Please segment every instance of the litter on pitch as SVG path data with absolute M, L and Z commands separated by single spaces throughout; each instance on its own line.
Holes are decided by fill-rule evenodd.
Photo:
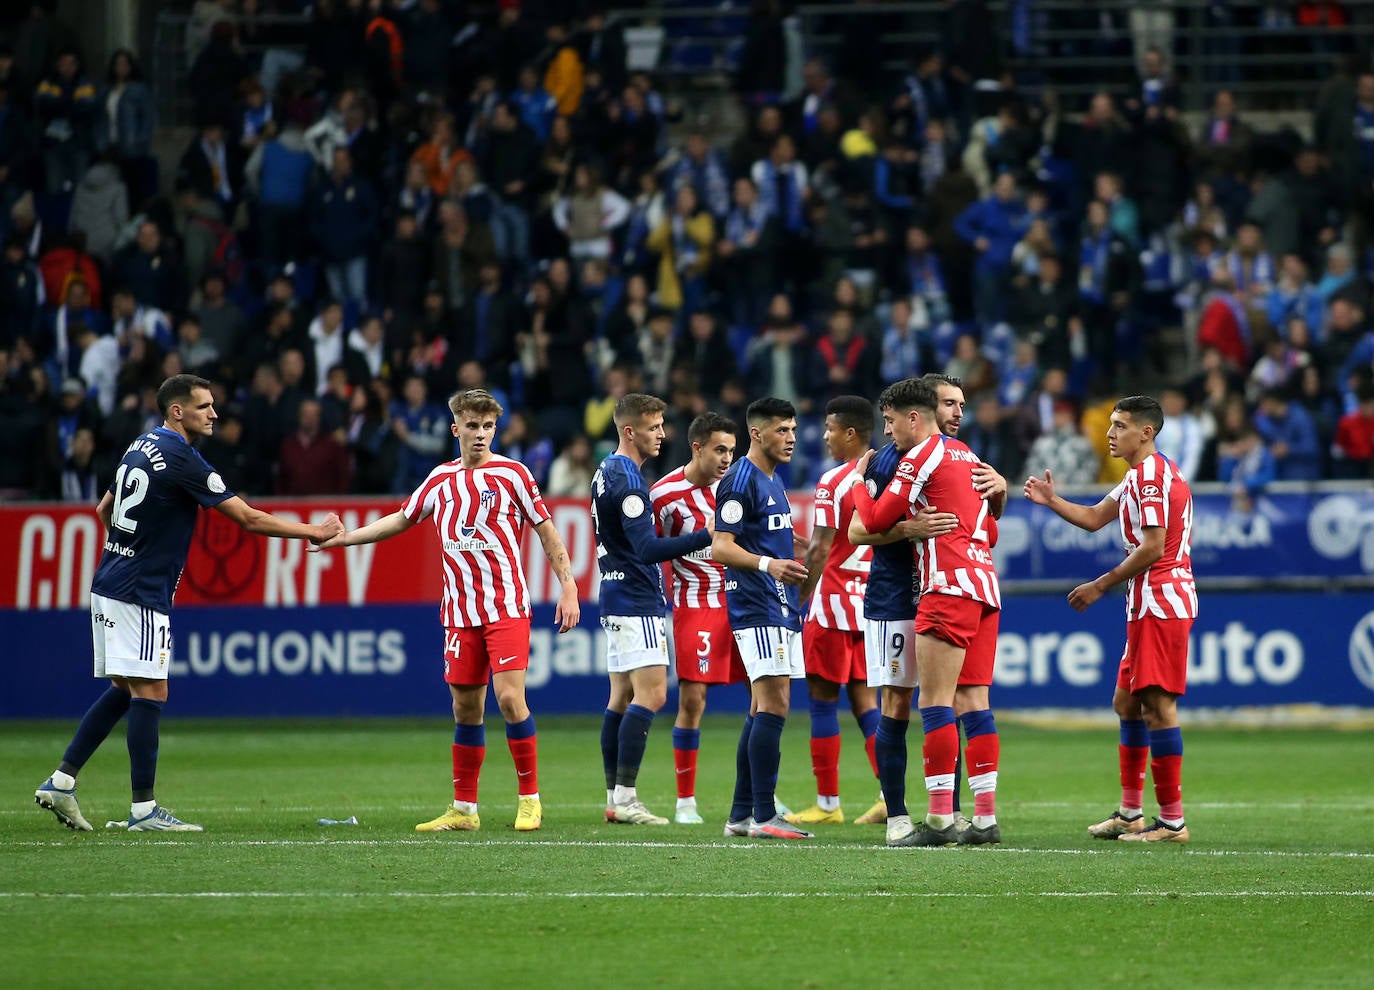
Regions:
M 348 818 L 343 820 L 339 820 L 327 818 L 322 818 L 318 819 L 317 824 L 323 826 L 351 825 L 355 826 L 359 824 L 356 816 L 352 815 Z

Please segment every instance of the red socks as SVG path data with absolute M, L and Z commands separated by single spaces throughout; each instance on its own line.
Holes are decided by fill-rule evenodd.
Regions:
M 834 796 L 839 794 L 838 776 L 841 739 L 839 735 L 810 738 L 810 746 L 813 772 L 817 782 L 817 794 L 823 796 Z
M 486 747 L 465 745 L 454 743 L 452 747 L 452 757 L 454 800 L 475 803 L 478 799 L 478 789 L 480 773 L 485 757 Z
M 537 767 L 537 736 L 531 735 L 524 738 L 508 738 L 507 742 L 517 774 L 518 794 L 521 796 L 537 794 L 539 790 Z

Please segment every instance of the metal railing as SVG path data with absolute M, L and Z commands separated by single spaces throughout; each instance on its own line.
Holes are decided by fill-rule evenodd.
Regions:
M 1338 30 L 1321 27 L 1266 28 L 1260 14 L 1271 5 L 1252 0 L 1235 0 L 1226 6 L 1234 23 L 1216 24 L 1210 0 L 1132 3 L 1125 0 L 993 0 L 987 4 L 999 62 L 1023 88 L 1051 85 L 1061 94 L 1075 99 L 1103 89 L 1122 95 L 1133 85 L 1136 42 L 1131 13 L 1172 14 L 1173 24 L 1167 57 L 1187 110 L 1206 108 L 1217 88 L 1228 88 L 1251 106 L 1310 107 L 1339 55 L 1374 49 L 1374 0 L 1348 0 L 1342 5 L 1350 24 Z M 699 86 L 727 89 L 742 57 L 748 5 L 744 0 L 613 12 L 610 18 L 632 32 L 631 59 L 642 58 L 664 82 L 692 82 Z M 795 10 L 807 55 L 840 56 L 846 31 L 866 31 L 872 61 L 885 77 L 897 78 L 910 68 L 915 51 L 940 47 L 945 4 L 935 0 L 914 2 L 803 4 Z M 185 44 L 187 15 L 163 11 L 155 21 L 151 71 L 161 121 L 173 125 L 192 124 L 193 106 L 187 82 L 189 66 Z M 304 52 L 304 41 L 242 45 L 243 54 L 253 58 L 274 47 Z M 305 29 L 308 17 L 285 15 L 259 18 L 259 25 Z M 1091 28 L 1073 22 L 1086 12 L 1094 18 Z M 873 18 L 882 18 L 883 33 L 871 34 Z

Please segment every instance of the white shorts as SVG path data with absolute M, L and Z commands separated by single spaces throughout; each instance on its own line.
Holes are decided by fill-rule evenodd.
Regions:
M 94 670 L 94 677 L 132 677 L 155 680 L 166 680 L 172 656 L 172 641 L 169 616 L 138 605 L 111 599 L 92 593 L 91 600 Z
M 805 669 L 801 633 L 782 627 L 749 627 L 732 631 L 745 669 L 751 683 L 763 677 L 778 676 L 793 678 L 805 678 Z
M 866 661 L 866 681 L 871 688 L 896 687 L 914 689 L 919 685 L 914 646 L 914 620 L 878 620 L 865 618 L 864 638 Z
M 623 673 L 647 667 L 670 665 L 664 618 L 655 616 L 602 616 L 600 621 L 607 636 L 607 668 L 609 673 Z

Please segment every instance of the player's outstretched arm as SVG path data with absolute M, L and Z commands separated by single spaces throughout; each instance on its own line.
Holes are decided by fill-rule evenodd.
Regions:
M 755 554 L 739 546 L 733 533 L 717 531 L 713 536 L 712 547 L 712 558 L 723 566 L 739 570 L 762 570 L 775 579 L 790 585 L 801 586 L 807 579 L 809 572 L 803 564 L 796 560 L 772 558 Z
M 575 627 L 580 622 L 580 603 L 579 594 L 566 545 L 551 520 L 546 519 L 534 527 L 550 565 L 561 584 L 562 589 L 555 613 L 555 620 L 559 625 L 559 632 L 564 633 Z
M 1093 581 L 1077 587 L 1068 595 L 1068 603 L 1079 612 L 1084 611 L 1120 582 L 1128 580 L 1144 572 L 1163 556 L 1165 544 L 1165 529 L 1161 527 L 1148 527 L 1143 530 L 1141 542 L 1131 553 L 1116 566 Z
M 1118 502 L 1109 496 L 1104 498 L 1094 506 L 1089 506 L 1067 501 L 1056 493 L 1051 472 L 1047 469 L 1042 478 L 1033 476 L 1027 479 L 1023 489 L 1024 496 L 1033 503 L 1049 508 L 1066 521 L 1085 530 L 1095 532 L 1115 520 L 1118 513 Z
M 319 525 L 306 524 L 284 519 L 254 508 L 239 496 L 234 496 L 215 506 L 215 508 L 249 532 L 260 535 L 309 540 L 317 546 L 344 532 L 343 524 L 337 515 L 332 513 Z
M 415 524 L 400 509 L 391 514 L 362 527 L 348 532 L 341 532 L 319 545 L 318 549 L 323 550 L 379 542 L 404 532 Z

